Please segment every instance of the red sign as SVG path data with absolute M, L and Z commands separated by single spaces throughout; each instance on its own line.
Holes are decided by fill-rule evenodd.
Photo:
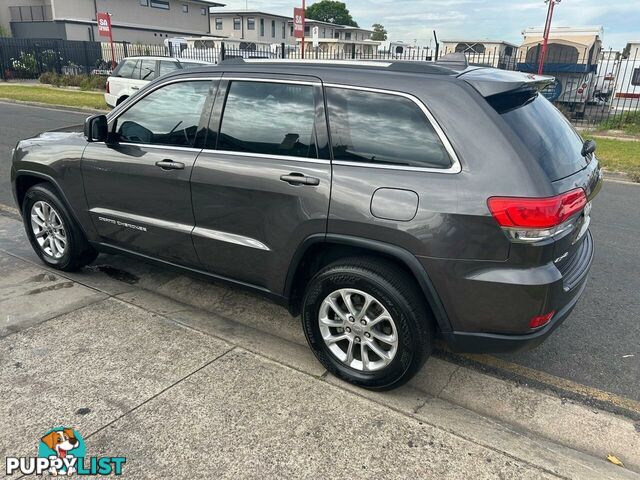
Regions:
M 97 20 L 98 32 L 100 36 L 111 37 L 111 24 L 110 15 L 105 12 L 98 12 L 97 15 Z
M 294 23 L 293 21 L 294 29 L 294 38 L 304 38 L 305 14 L 304 8 L 294 8 Z

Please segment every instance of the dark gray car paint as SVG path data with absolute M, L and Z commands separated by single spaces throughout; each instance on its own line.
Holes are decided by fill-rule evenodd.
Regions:
M 289 296 L 287 282 L 309 243 L 305 239 L 339 238 L 358 245 L 378 245 L 407 265 L 417 278 L 447 340 L 469 350 L 469 341 L 456 341 L 456 335 L 480 339 L 488 335 L 504 344 L 542 338 L 553 329 L 549 327 L 534 333 L 527 326 L 528 319 L 553 307 L 569 312 L 584 286 L 584 280 L 568 294 L 562 291 L 562 276 L 553 262 L 562 252 L 577 248 L 569 238 L 533 247 L 509 242 L 488 211 L 486 201 L 489 196 L 548 197 L 578 186 L 584 188 L 591 200 L 602 182 L 596 160 L 570 177 L 552 183 L 520 141 L 505 128 L 504 121 L 473 86 L 455 75 L 434 75 L 354 68 L 303 65 L 223 65 L 174 73 L 153 82 L 109 115 L 110 120 L 160 83 L 184 78 L 224 76 L 268 76 L 272 78 L 313 77 L 327 83 L 394 90 L 414 95 L 427 106 L 447 136 L 461 164 L 461 173 L 409 172 L 398 170 L 245 156 L 241 158 L 206 148 L 177 154 L 193 171 L 168 177 L 138 159 L 159 157 L 158 152 L 138 151 L 90 145 L 87 149 L 84 181 L 79 166 L 86 143 L 79 132 L 48 133 L 20 143 L 14 156 L 13 179 L 30 171 L 52 177 L 93 244 L 111 245 L 244 283 L 275 296 Z M 137 231 L 111 231 L 93 222 L 88 210 L 100 206 L 176 224 L 144 236 Z M 412 220 L 379 218 L 372 214 L 371 203 L 374 192 L 381 188 L 409 190 L 417 193 L 419 208 Z M 278 179 L 282 173 L 298 172 L 319 178 L 319 186 L 290 186 Z M 210 231 L 238 236 L 232 241 L 209 235 Z M 141 188 L 123 178 L 130 169 Z M 207 234 L 188 235 L 189 229 L 203 228 Z M 407 261 L 404 252 L 408 252 L 417 262 Z M 192 203 L 184 198 L 191 189 Z M 167 235 L 166 243 L 156 233 Z M 254 240 L 268 249 L 255 247 Z M 326 125 L 318 134 L 326 136 Z

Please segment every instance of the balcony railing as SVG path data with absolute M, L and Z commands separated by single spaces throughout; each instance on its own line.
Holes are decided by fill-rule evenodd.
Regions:
M 37 5 L 33 6 L 9 6 L 11 22 L 38 22 L 53 21 L 51 5 Z

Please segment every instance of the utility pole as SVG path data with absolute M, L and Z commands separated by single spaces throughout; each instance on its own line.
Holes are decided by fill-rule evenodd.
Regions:
M 561 0 L 545 0 L 545 3 L 548 3 L 548 8 L 546 20 L 543 35 L 543 43 L 541 52 L 539 60 L 538 71 L 538 75 L 542 75 L 547 51 L 548 39 L 550 32 L 554 8 L 556 4 L 560 3 Z

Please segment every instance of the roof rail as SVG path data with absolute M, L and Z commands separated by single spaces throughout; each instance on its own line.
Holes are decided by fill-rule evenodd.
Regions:
M 386 69 L 397 72 L 412 73 L 437 74 L 451 75 L 460 72 L 444 64 L 441 65 L 436 62 L 414 61 L 387 59 L 351 60 L 332 60 L 300 59 L 252 59 L 234 58 L 220 62 L 223 65 L 236 65 L 265 64 L 289 66 L 303 66 L 307 65 L 333 67 L 347 67 L 369 69 Z

